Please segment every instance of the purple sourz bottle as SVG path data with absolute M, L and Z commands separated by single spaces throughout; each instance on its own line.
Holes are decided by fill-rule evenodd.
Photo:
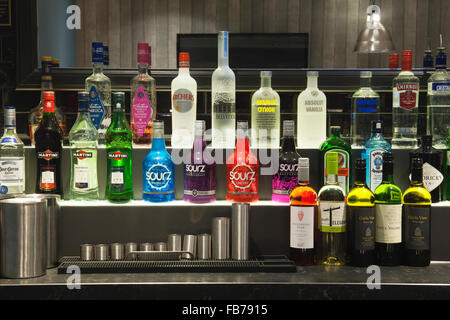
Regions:
M 206 203 L 216 201 L 215 182 L 215 162 L 212 156 L 204 152 L 206 148 L 206 142 L 203 137 L 205 129 L 205 121 L 200 120 L 195 122 L 195 136 L 193 148 L 190 157 L 190 163 L 184 163 L 184 195 L 183 199 L 188 202 L 197 203 Z
M 287 203 L 290 203 L 289 197 L 292 190 L 297 186 L 298 180 L 298 159 L 300 156 L 296 151 L 294 139 L 294 131 L 295 123 L 291 120 L 285 120 L 283 123 L 283 135 L 281 155 L 280 154 L 278 171 L 272 178 L 272 201 Z

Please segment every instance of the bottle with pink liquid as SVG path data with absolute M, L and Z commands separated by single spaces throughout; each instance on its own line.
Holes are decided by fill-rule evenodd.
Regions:
M 294 139 L 294 133 L 295 123 L 291 120 L 285 120 L 283 123 L 283 134 L 281 154 L 279 158 L 279 165 L 277 173 L 272 177 L 272 200 L 278 202 L 289 203 L 290 201 L 289 196 L 292 190 L 297 186 L 298 174 L 298 159 L 300 156 L 296 151 Z

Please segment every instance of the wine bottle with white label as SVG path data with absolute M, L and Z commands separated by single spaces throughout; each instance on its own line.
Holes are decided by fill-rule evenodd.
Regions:
M 403 196 L 403 229 L 402 233 L 403 251 L 403 264 L 409 266 L 428 266 L 430 262 L 431 252 L 431 195 L 424 186 L 423 179 L 423 160 L 420 158 L 413 158 L 411 166 L 411 186 L 405 192 Z
M 396 266 L 401 264 L 402 232 L 402 193 L 400 188 L 394 184 L 393 171 L 393 156 L 391 152 L 387 152 L 383 154 L 383 172 L 382 183 L 375 189 L 375 209 L 376 213 L 375 222 L 375 245 L 378 264 L 384 266 Z
M 417 157 L 423 159 L 423 183 L 425 188 L 431 193 L 432 201 L 433 203 L 441 201 L 442 188 L 442 184 L 444 180 L 443 169 L 443 159 L 442 152 L 432 147 L 433 139 L 432 135 L 424 135 L 421 139 L 421 147 L 415 150 L 410 153 L 410 165 L 412 160 L 412 159 Z
M 357 159 L 355 167 L 355 179 L 354 186 L 350 191 L 347 198 L 347 243 L 348 247 L 347 254 L 350 256 L 348 260 L 352 266 L 361 267 L 368 267 L 376 262 L 375 249 L 375 196 L 366 184 L 366 163 L 365 159 Z

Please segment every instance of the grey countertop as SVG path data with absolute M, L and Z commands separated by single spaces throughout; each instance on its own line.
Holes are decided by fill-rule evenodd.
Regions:
M 66 284 L 71 274 L 57 274 L 57 269 L 50 269 L 45 276 L 29 279 L 0 279 L 0 299 L 150 299 L 155 300 L 180 299 L 346 299 L 450 299 L 450 262 L 433 262 L 429 267 L 423 268 L 399 267 L 381 267 L 379 288 L 368 289 L 367 280 L 373 287 L 378 284 L 372 273 L 368 274 L 366 268 L 316 266 L 310 267 L 299 267 L 296 273 L 174 273 L 118 274 L 80 274 L 80 289 L 69 289 Z

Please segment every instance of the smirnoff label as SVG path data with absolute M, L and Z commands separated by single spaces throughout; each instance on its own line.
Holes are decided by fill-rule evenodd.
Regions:
M 173 93 L 172 98 L 172 109 L 177 112 L 184 113 L 191 111 L 194 105 L 194 96 L 190 90 L 186 89 L 178 89 Z
M 145 131 L 152 116 L 153 111 L 150 104 L 148 97 L 142 86 L 140 86 L 137 90 L 133 99 L 132 111 L 132 115 L 134 127 L 138 136 L 142 137 Z
M 403 84 L 397 84 L 393 89 L 393 103 L 398 106 L 406 110 L 411 110 L 418 107 L 418 94 L 419 88 L 418 84 L 412 83 L 407 83 Z

